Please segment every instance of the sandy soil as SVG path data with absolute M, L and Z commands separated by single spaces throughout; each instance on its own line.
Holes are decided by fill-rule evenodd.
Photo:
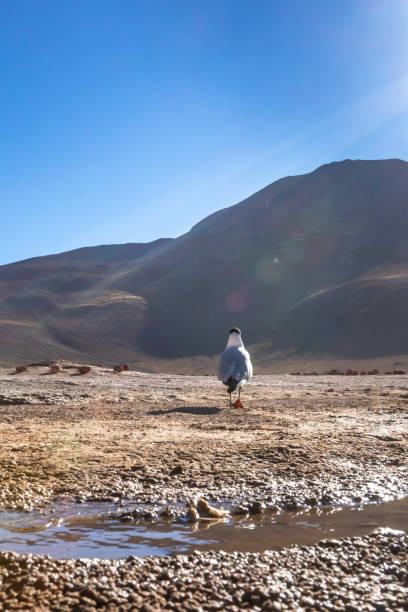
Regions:
M 366 498 L 373 500 L 395 495 L 408 490 L 407 450 L 408 440 L 408 376 L 334 377 L 257 376 L 243 389 L 243 409 L 230 408 L 225 388 L 213 377 L 186 377 L 128 372 L 115 375 L 101 368 L 94 368 L 89 375 L 77 376 L 73 370 L 64 370 L 61 374 L 47 375 L 47 368 L 36 367 L 23 374 L 11 375 L 6 371 L 0 372 L 0 502 L 2 507 L 32 509 L 56 497 L 105 500 L 124 497 L 142 501 L 188 500 L 195 493 L 237 506 L 259 502 L 266 505 L 335 504 Z
M 213 377 L 194 377 L 126 372 L 115 375 L 104 368 L 93 368 L 90 374 L 79 376 L 71 368 L 50 376 L 46 367 L 36 367 L 20 375 L 0 370 L 0 503 L 2 508 L 35 509 L 61 497 L 77 500 L 113 500 L 125 498 L 174 506 L 174 517 L 185 510 L 183 504 L 197 494 L 237 511 L 255 512 L 276 506 L 294 508 L 300 505 L 338 504 L 395 497 L 408 492 L 408 376 L 329 377 L 257 376 L 243 389 L 243 409 L 230 408 L 225 388 Z M 275 597 L 276 605 L 257 608 L 248 598 L 244 607 L 255 609 L 286 609 L 284 602 Z M 254 568 L 263 563 L 261 555 L 252 555 Z M 406 559 L 406 539 L 398 544 Z M 3 555 L 0 561 L 7 568 L 10 561 Z M 306 595 L 299 586 L 297 602 Z M 405 572 L 398 584 L 407 587 Z

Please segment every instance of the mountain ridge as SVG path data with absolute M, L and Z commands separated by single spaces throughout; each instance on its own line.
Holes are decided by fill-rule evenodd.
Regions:
M 88 247 L 0 266 L 0 331 L 5 340 L 0 348 L 0 363 L 30 355 L 30 359 L 44 358 L 44 351 L 60 352 L 61 359 L 78 354 L 83 358 L 111 364 L 122 359 L 165 369 L 185 360 L 211 362 L 222 347 L 226 329 L 235 323 L 244 329 L 248 345 L 265 349 L 265 367 L 274 367 L 277 359 L 293 359 L 293 355 L 365 359 L 408 353 L 408 337 L 403 330 L 403 313 L 399 306 L 408 296 L 404 270 L 408 268 L 408 246 L 405 238 L 408 228 L 408 163 L 399 159 L 383 160 L 348 160 L 322 165 L 310 173 L 281 178 L 234 205 L 212 213 L 178 238 L 142 243 Z M 379 276 L 381 266 L 391 278 L 399 268 L 399 281 Z M 387 311 L 394 318 L 391 328 L 387 321 Z M 374 274 L 370 282 L 360 277 Z M 350 309 L 348 300 L 359 307 Z

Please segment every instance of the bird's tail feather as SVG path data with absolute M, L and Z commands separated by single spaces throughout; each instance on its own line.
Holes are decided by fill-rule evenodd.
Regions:
M 239 382 L 232 377 L 229 377 L 225 383 L 224 384 L 228 385 L 228 387 L 227 392 L 230 394 L 236 390 L 238 383 Z

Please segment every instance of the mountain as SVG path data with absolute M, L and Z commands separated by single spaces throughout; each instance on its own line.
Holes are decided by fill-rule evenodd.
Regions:
M 405 324 L 405 306 L 408 295 L 408 162 L 395 159 L 370 161 L 346 160 L 321 166 L 312 173 L 280 179 L 240 203 L 212 214 L 176 240 L 164 239 L 152 243 L 91 247 L 46 257 L 36 258 L 0 267 L 0 361 L 5 364 L 51 356 L 111 364 L 121 361 L 152 369 L 189 370 L 193 364 L 202 370 L 211 369 L 213 357 L 222 350 L 228 329 L 234 324 L 244 329 L 244 337 L 264 370 L 281 364 L 308 361 L 389 359 L 408 355 L 408 331 Z

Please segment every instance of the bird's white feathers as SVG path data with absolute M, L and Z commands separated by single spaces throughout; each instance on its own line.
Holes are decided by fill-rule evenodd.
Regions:
M 218 378 L 225 384 L 231 376 L 238 384 L 237 387 L 241 387 L 252 377 L 253 371 L 249 353 L 246 350 L 243 344 L 241 337 L 238 333 L 230 333 L 226 348 L 221 356 L 218 371 Z

